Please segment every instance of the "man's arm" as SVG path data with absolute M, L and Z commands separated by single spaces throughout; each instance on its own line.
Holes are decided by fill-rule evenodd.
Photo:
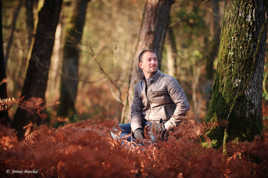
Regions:
M 133 133 L 138 129 L 142 129 L 142 103 L 141 99 L 139 95 L 138 87 L 139 83 L 135 86 L 134 94 L 133 103 L 132 101 L 131 110 L 131 129 Z
M 172 100 L 176 105 L 175 111 L 174 112 L 170 119 L 165 123 L 165 127 L 168 131 L 169 130 L 177 126 L 184 118 L 187 112 L 190 108 L 188 101 L 183 89 L 181 87 L 178 82 L 175 78 L 172 78 L 168 84 L 167 87 L 167 89 Z

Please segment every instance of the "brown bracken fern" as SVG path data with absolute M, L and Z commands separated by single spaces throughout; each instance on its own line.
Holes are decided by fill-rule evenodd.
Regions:
M 12 97 L 13 98 L 10 98 L 0 99 L 0 111 L 8 110 L 12 105 L 19 103 L 19 99 L 16 99 Z
M 256 138 L 253 142 L 233 143 L 228 143 L 228 155 L 223 156 L 221 149 L 203 148 L 200 142 L 200 136 L 206 130 L 205 126 L 195 123 L 193 119 L 181 123 L 180 127 L 171 132 L 168 141 L 142 146 L 129 147 L 127 143 L 123 143 L 119 140 L 113 140 L 109 135 L 110 131 L 119 124 L 115 120 L 99 121 L 90 119 L 75 123 L 71 123 L 59 128 L 50 128 L 45 125 L 39 127 L 25 137 L 25 140 L 21 141 L 17 140 L 15 130 L 4 126 L 0 125 L 0 173 L 1 177 L 64 177 L 79 177 L 83 178 L 92 177 L 152 177 L 156 178 L 161 177 L 196 178 L 204 177 L 209 178 L 220 177 L 233 178 L 248 177 L 260 178 L 267 177 L 268 173 L 268 131 L 264 130 L 264 140 Z M 7 170 L 36 170 L 36 174 L 28 174 L 24 173 L 11 175 L 7 174 Z M 30 124 L 24 128 L 30 128 L 34 125 Z

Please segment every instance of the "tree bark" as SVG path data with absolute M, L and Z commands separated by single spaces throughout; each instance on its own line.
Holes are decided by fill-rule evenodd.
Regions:
M 168 30 L 166 40 L 167 57 L 168 74 L 172 76 L 176 77 L 177 73 L 177 61 L 176 63 L 177 55 L 177 49 L 175 36 L 172 28 L 170 27 L 168 27 Z
M 40 98 L 44 103 L 45 99 L 45 93 L 47 85 L 49 66 L 50 68 L 50 61 L 53 47 L 54 43 L 55 33 L 58 21 L 61 8 L 62 0 L 45 0 L 42 8 L 39 14 L 39 20 L 38 22 L 36 36 L 30 60 L 27 72 L 26 77 L 22 91 L 22 96 L 24 97 L 24 101 L 34 98 Z M 24 108 L 19 107 L 15 114 L 14 119 L 12 126 L 17 130 L 17 134 L 20 139 L 24 137 L 24 131 L 23 127 L 31 121 L 35 123 L 40 124 L 41 119 L 40 116 L 27 110 Z M 41 109 L 40 107 L 36 109 Z
M 37 2 L 38 4 L 38 0 L 25 0 L 26 16 L 26 21 L 28 32 L 28 44 L 29 48 L 31 46 L 34 30 L 34 7 Z
M 6 74 L 4 58 L 3 47 L 2 29 L 2 0 L 0 0 L 0 99 L 7 98 L 7 86 L 5 81 L 4 81 L 6 78 Z M 0 124 L 2 124 L 8 126 L 10 121 L 8 116 L 8 112 L 6 110 L 4 111 L 0 111 Z
M 213 146 L 217 147 L 221 145 L 225 146 L 226 141 L 235 140 L 242 141 L 247 140 L 252 141 L 256 135 L 262 135 L 262 87 L 264 64 L 265 47 L 267 22 L 265 22 L 264 0 L 254 0 L 250 1 L 244 0 L 228 1 L 225 7 L 224 19 L 222 27 L 221 38 L 219 50 L 219 61 L 215 78 L 212 95 L 209 105 L 206 121 L 218 123 L 210 129 L 207 134 L 212 140 Z
M 49 73 L 48 85 L 47 87 L 46 96 L 47 102 L 55 102 L 59 96 L 60 77 L 62 65 L 63 53 L 62 47 L 63 37 L 62 39 L 63 33 L 63 28 L 61 17 L 60 18 L 57 27 L 55 35 L 55 39 L 52 57 L 51 58 L 51 65 Z
M 141 51 L 145 49 L 151 49 L 155 51 L 158 58 L 159 69 L 160 67 L 161 69 L 162 51 L 164 42 L 169 21 L 171 5 L 174 3 L 174 0 L 147 0 L 145 4 L 142 21 L 140 29 L 138 42 L 136 47 L 136 51 L 134 56 L 132 68 L 131 79 L 129 90 L 129 94 L 127 99 L 130 100 L 125 103 L 132 103 L 134 85 L 141 79 L 143 75 L 141 71 L 138 66 L 138 56 Z M 127 117 L 129 118 L 129 110 L 130 104 L 124 106 L 121 119 L 121 122 L 125 122 Z
M 77 0 L 75 2 L 70 24 L 67 28 L 67 33 L 66 33 L 63 56 L 63 61 L 61 81 L 60 88 L 60 103 L 58 111 L 58 115 L 64 117 L 73 117 L 76 112 L 75 106 L 75 102 L 77 94 L 78 84 L 78 71 L 80 52 L 80 45 L 84 27 L 86 15 L 87 5 L 90 0 Z

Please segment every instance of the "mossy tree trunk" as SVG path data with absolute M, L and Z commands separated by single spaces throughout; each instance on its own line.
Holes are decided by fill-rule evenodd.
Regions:
M 129 117 L 130 109 L 130 103 L 132 102 L 133 94 L 134 87 L 138 80 L 140 80 L 143 75 L 141 71 L 138 66 L 138 56 L 142 50 L 147 49 L 151 49 L 155 51 L 158 58 L 159 69 L 161 66 L 162 57 L 162 53 L 165 37 L 169 22 L 170 15 L 170 11 L 171 7 L 175 0 L 146 0 L 143 15 L 142 21 L 139 33 L 139 37 L 133 58 L 131 75 L 127 101 L 124 106 L 122 112 L 121 118 L 121 122 L 126 122 Z
M 67 27 L 64 47 L 63 52 L 63 62 L 61 79 L 60 88 L 60 103 L 58 111 L 58 115 L 62 117 L 67 117 L 72 118 L 76 112 L 75 105 L 76 98 L 77 94 L 78 84 L 78 70 L 80 51 L 80 45 L 81 41 L 85 22 L 87 7 L 89 0 L 75 0 L 74 5 L 73 12 L 70 23 Z
M 2 0 L 0 0 L 0 99 L 7 98 L 7 89 L 6 82 L 3 81 L 6 79 L 6 74 L 4 58 L 3 47 L 2 30 Z M 8 113 L 5 109 L 5 111 L 0 111 L 0 124 L 7 125 L 9 124 L 9 120 Z
M 207 122 L 217 122 L 206 134 L 212 139 L 213 146 L 217 147 L 223 144 L 225 145 L 226 141 L 234 140 L 238 141 L 253 140 L 256 135 L 262 135 L 262 85 L 264 65 L 264 58 L 266 34 L 267 22 L 265 25 L 265 12 L 263 0 L 232 0 L 226 2 L 220 41 L 219 54 L 219 59 L 211 98 L 206 119 Z
M 22 94 L 24 101 L 34 98 L 40 98 L 44 103 L 45 99 L 45 95 L 47 84 L 51 56 L 54 43 L 56 29 L 58 21 L 61 8 L 62 0 L 45 0 L 42 8 L 39 14 L 39 18 L 37 28 L 36 35 L 31 56 L 28 67 L 26 77 L 22 91 Z M 15 114 L 12 126 L 17 130 L 17 134 L 20 139 L 24 137 L 24 131 L 23 127 L 31 122 L 39 124 L 41 121 L 40 115 L 37 114 L 36 110 L 32 111 L 27 110 L 24 108 L 19 107 Z M 33 104 L 39 104 L 34 101 L 40 102 L 40 100 L 32 100 Z M 43 109 L 41 108 L 28 108 L 31 109 Z

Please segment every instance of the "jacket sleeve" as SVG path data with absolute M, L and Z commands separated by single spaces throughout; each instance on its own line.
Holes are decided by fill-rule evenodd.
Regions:
M 167 87 L 168 92 L 172 100 L 176 105 L 176 107 L 173 114 L 169 120 L 165 123 L 165 127 L 168 131 L 169 130 L 175 127 L 184 119 L 187 112 L 190 108 L 189 103 L 183 89 L 181 87 L 178 82 L 175 78 L 171 78 L 171 79 L 168 84 Z
M 136 129 L 141 128 L 142 128 L 142 118 L 143 120 L 142 111 L 142 103 L 139 93 L 138 87 L 139 83 L 135 86 L 134 94 L 133 103 L 132 101 L 131 110 L 131 129 L 133 133 Z

